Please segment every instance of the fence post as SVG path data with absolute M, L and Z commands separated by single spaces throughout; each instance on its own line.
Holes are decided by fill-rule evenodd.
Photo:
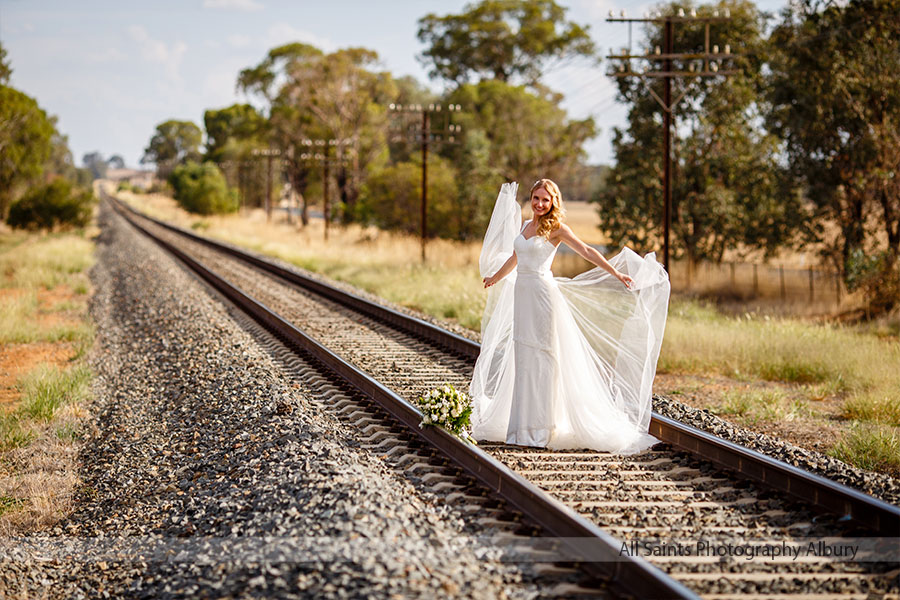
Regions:
M 753 265 L 753 285 L 754 297 L 758 296 L 758 266 L 755 262 Z
M 786 299 L 786 295 L 784 275 L 784 269 L 783 265 L 779 265 L 780 289 L 781 299 L 783 303 Z
M 736 286 L 735 271 L 735 262 L 731 262 L 730 265 L 730 273 L 732 289 Z
M 813 268 L 810 266 L 808 271 L 809 275 L 809 300 L 811 304 L 814 300 L 814 279 Z

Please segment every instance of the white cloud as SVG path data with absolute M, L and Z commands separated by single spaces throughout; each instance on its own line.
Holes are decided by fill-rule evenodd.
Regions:
M 100 63 L 121 62 L 126 60 L 128 56 L 116 47 L 106 47 L 108 48 L 89 51 L 85 54 L 86 58 L 89 62 Z
M 252 38 L 249 36 L 241 34 L 232 34 L 227 37 L 226 40 L 231 47 L 238 48 L 244 48 L 250 46 L 252 42 Z
M 204 8 L 222 9 L 230 9 L 248 11 L 255 11 L 260 10 L 264 7 L 262 4 L 253 0 L 204 0 L 203 5 Z
M 164 68 L 166 75 L 171 79 L 176 80 L 180 79 L 179 72 L 180 65 L 188 46 L 182 41 L 177 41 L 171 44 L 152 38 L 142 26 L 129 26 L 128 32 L 138 45 L 142 56 L 147 61 L 161 64 Z
M 297 29 L 288 24 L 280 23 L 270 27 L 267 31 L 264 41 L 267 47 L 273 47 L 292 42 L 303 42 L 314 46 L 327 52 L 335 51 L 336 45 L 330 39 L 321 37 L 308 31 Z

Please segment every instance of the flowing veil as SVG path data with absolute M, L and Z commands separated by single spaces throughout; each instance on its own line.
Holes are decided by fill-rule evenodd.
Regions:
M 637 452 L 657 441 L 647 434 L 652 406 L 652 387 L 665 326 L 670 290 L 668 275 L 652 253 L 642 257 L 627 247 L 609 261 L 616 269 L 632 277 L 635 283 L 630 290 L 604 269 L 597 267 L 572 278 L 554 277 L 563 298 L 556 316 L 558 332 L 564 344 L 559 361 L 560 375 L 568 386 L 560 413 L 567 422 L 554 447 L 589 447 L 623 453 Z M 477 439 L 504 440 L 514 388 L 513 308 L 515 277 L 514 271 L 489 289 L 482 321 L 482 349 L 474 370 L 470 391 L 473 402 L 473 432 Z M 502 185 L 485 237 L 479 261 L 482 278 L 494 274 L 513 253 L 513 243 L 521 228 L 521 213 L 516 199 L 517 183 Z M 617 422 L 625 425 L 626 432 L 612 425 Z

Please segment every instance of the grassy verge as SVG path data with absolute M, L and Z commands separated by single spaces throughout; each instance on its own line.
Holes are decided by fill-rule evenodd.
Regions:
M 680 301 L 672 304 L 659 366 L 661 372 L 717 374 L 748 384 L 756 382 L 775 382 L 788 385 L 783 388 L 726 391 L 716 412 L 741 417 L 742 423 L 791 421 L 815 416 L 814 404 L 828 400 L 837 401 L 839 408 L 833 420 L 841 421 L 842 436 L 829 453 L 852 464 L 900 476 L 900 447 L 897 442 L 900 431 L 900 345 L 896 340 L 850 327 L 749 314 L 739 317 L 728 317 L 717 312 L 714 307 L 690 301 Z
M 749 314 L 742 317 L 728 317 L 718 313 L 713 307 L 682 301 L 672 305 L 659 366 L 662 371 L 717 373 L 749 382 L 756 379 L 798 384 L 811 399 L 837 395 L 844 398 L 844 414 L 846 418 L 900 427 L 900 344 L 842 326 L 810 323 L 791 319 L 778 319 Z
M 77 480 L 75 459 L 85 416 L 83 405 L 89 394 L 91 374 L 84 362 L 84 355 L 92 344 L 94 332 L 87 313 L 87 303 L 91 290 L 87 270 L 93 262 L 92 231 L 46 234 L 0 231 L 0 385 L 3 393 L 0 405 L 0 459 L 5 467 L 0 474 L 0 532 L 7 535 L 27 532 L 50 525 L 68 512 Z
M 877 463 L 879 470 L 900 476 L 900 450 L 883 439 L 896 439 L 900 426 L 900 344 L 881 327 L 877 331 L 754 314 L 729 318 L 711 306 L 689 300 L 673 298 L 659 365 L 660 373 L 721 375 L 728 380 L 715 412 L 734 417 L 740 424 L 767 431 L 767 423 L 803 422 L 814 431 L 816 421 L 841 430 L 840 440 L 829 451 L 848 462 L 864 468 Z M 394 302 L 479 330 L 485 298 L 476 266 L 480 245 L 436 241 L 429 246 L 427 264 L 420 263 L 418 240 L 359 227 L 335 228 L 325 244 L 320 221 L 302 229 L 281 223 L 267 223 L 261 211 L 242 216 L 197 218 L 179 209 L 171 199 L 159 196 L 121 194 L 142 211 L 177 224 L 202 230 L 204 234 L 264 253 L 365 289 Z M 819 408 L 828 403 L 838 405 L 837 413 Z

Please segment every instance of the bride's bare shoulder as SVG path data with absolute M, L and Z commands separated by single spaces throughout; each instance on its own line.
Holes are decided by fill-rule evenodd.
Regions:
M 574 236 L 574 233 L 568 225 L 562 222 L 558 228 L 551 232 L 551 239 L 564 239 L 569 238 Z

